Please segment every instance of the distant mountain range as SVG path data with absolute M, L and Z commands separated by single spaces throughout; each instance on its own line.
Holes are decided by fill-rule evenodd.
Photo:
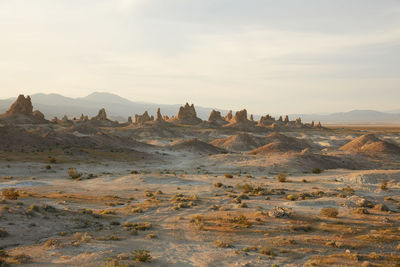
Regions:
M 126 121 L 129 115 L 134 117 L 134 114 L 141 114 L 146 110 L 151 114 L 156 115 L 157 108 L 161 108 L 162 115 L 172 116 L 177 114 L 180 106 L 184 104 L 169 105 L 143 102 L 135 102 L 110 93 L 103 93 L 95 92 L 85 97 L 79 98 L 71 98 L 56 94 L 42 94 L 42 93 L 31 95 L 31 97 L 34 108 L 39 110 L 45 114 L 46 118 L 51 119 L 56 116 L 60 118 L 65 115 L 69 117 L 78 117 L 82 114 L 90 116 L 95 116 L 100 108 L 105 108 L 109 118 L 121 121 Z M 400 124 L 400 110 L 395 110 L 388 112 L 383 112 L 372 110 L 352 110 L 354 111 L 328 114 L 289 114 L 290 119 L 301 117 L 303 122 L 320 121 L 323 123 L 354 124 Z M 203 119 L 207 119 L 210 113 L 213 108 L 195 106 L 198 116 Z M 4 113 L 15 100 L 17 98 L 11 98 L 0 100 L 0 113 Z M 228 110 L 214 109 L 221 111 L 224 116 Z M 255 119 L 258 119 L 260 115 L 254 115 Z M 274 115 L 272 111 L 270 114 Z

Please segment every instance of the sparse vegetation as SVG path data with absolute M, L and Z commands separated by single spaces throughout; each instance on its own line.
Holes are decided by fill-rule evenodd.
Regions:
M 149 251 L 147 250 L 139 249 L 132 252 L 131 252 L 135 261 L 140 262 L 151 262 L 152 258 Z
M 229 173 L 227 173 L 223 176 L 225 176 L 225 178 L 233 178 L 233 175 Z
M 313 174 L 319 174 L 323 171 L 322 170 L 318 168 L 314 168 L 312 171 Z
M 230 243 L 232 242 L 220 240 L 216 240 L 212 243 L 214 243 L 214 245 L 220 248 L 231 248 L 234 246 Z
M 283 183 L 288 181 L 287 178 L 287 174 L 285 173 L 281 173 L 279 174 L 278 174 L 277 178 L 279 182 Z
M 331 218 L 335 218 L 337 217 L 339 213 L 337 208 L 329 207 L 324 207 L 326 208 L 322 208 L 320 212 L 322 216 L 328 217 Z
M 71 178 L 76 179 L 80 177 L 81 177 L 82 174 L 78 172 L 75 168 L 69 168 L 67 172 L 67 173 Z
M 19 196 L 19 192 L 14 188 L 11 188 L 7 189 L 3 189 L 2 194 L 2 196 L 6 199 L 13 200 L 17 200 Z

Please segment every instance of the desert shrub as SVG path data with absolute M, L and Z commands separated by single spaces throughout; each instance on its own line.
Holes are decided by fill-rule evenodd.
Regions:
M 149 262 L 153 259 L 152 258 L 149 251 L 147 250 L 143 250 L 139 249 L 132 252 L 131 252 L 135 261 L 140 262 Z
M 354 212 L 356 214 L 369 214 L 369 212 L 366 208 L 360 207 L 361 208 L 357 208 Z
M 266 247 L 265 247 L 261 249 L 260 250 L 259 252 L 264 255 L 272 256 L 276 256 L 277 255 L 273 252 L 272 248 Z
M 146 235 L 146 239 L 153 239 L 157 238 L 157 235 L 153 233 Z
M 285 173 L 281 173 L 279 174 L 278 174 L 277 178 L 279 182 L 287 182 L 287 174 Z
M 48 170 L 52 168 L 51 167 L 50 165 L 46 165 L 46 167 L 44 167 Z
M 388 190 L 388 184 L 386 181 L 384 182 L 380 185 L 380 189 L 384 190 Z
M 295 201 L 296 199 L 297 198 L 293 195 L 287 195 L 286 198 L 287 199 L 291 201 Z
M 197 215 L 195 216 L 193 216 L 190 221 L 198 230 L 202 230 L 204 229 L 205 221 L 203 216 Z
M 3 238 L 8 236 L 9 234 L 5 229 L 0 227 L 0 238 Z
M 252 224 L 248 219 L 247 217 L 243 215 L 240 215 L 229 219 L 229 222 L 240 225 L 247 228 L 251 226 Z
M 92 238 L 87 232 L 83 233 L 79 232 L 77 232 L 73 235 L 73 239 L 78 242 L 86 243 L 90 241 Z
M 237 188 L 245 193 L 248 193 L 253 191 L 254 190 L 253 186 L 247 183 L 243 184 L 237 184 L 236 186 Z
M 152 228 L 152 224 L 150 223 L 145 222 L 143 223 L 133 223 L 127 222 L 122 225 L 127 229 L 133 229 L 137 230 L 142 231 L 148 230 Z
M 67 173 L 71 178 L 75 179 L 80 177 L 82 175 L 74 168 L 69 168 L 67 172 Z
M 50 157 L 49 160 L 49 162 L 54 164 L 55 162 L 56 164 L 56 159 L 54 157 Z
M 233 178 L 233 175 L 229 173 L 227 173 L 223 176 L 225 176 L 225 178 Z
M 336 218 L 338 216 L 338 212 L 339 213 L 337 208 L 329 207 L 325 207 L 321 209 L 320 214 L 326 217 L 332 218 Z
M 22 264 L 31 262 L 32 260 L 32 259 L 29 255 L 23 254 L 20 254 L 13 256 L 13 258 L 18 264 Z
M 2 192 L 2 196 L 7 199 L 13 200 L 17 200 L 19 196 L 19 195 L 18 191 L 14 188 L 10 188 L 8 189 L 4 189 Z
M 313 174 L 319 174 L 323 171 L 322 170 L 318 168 L 314 168 L 312 171 Z
M 214 187 L 218 187 L 219 188 L 223 187 L 223 184 L 219 182 L 218 182 L 214 184 Z
M 214 243 L 214 245 L 220 248 L 231 248 L 233 247 L 231 243 L 227 241 L 217 240 L 216 240 L 212 243 Z

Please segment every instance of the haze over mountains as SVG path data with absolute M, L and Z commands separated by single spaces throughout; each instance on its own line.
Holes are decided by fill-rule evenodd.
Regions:
M 146 110 L 151 114 L 156 114 L 157 108 L 161 108 L 162 113 L 169 116 L 175 115 L 177 111 L 182 103 L 171 105 L 132 101 L 111 93 L 103 93 L 95 92 L 85 97 L 77 98 L 71 98 L 56 94 L 44 94 L 40 93 L 31 95 L 32 100 L 35 109 L 38 109 L 45 114 L 46 118 L 50 119 L 56 116 L 60 118 L 66 114 L 68 117 L 78 117 L 82 114 L 93 116 L 97 114 L 99 108 L 105 108 L 111 119 L 122 121 L 126 121 L 128 117 L 137 114 L 141 114 Z M 391 124 L 400 123 L 400 112 L 396 110 L 389 112 L 383 112 L 372 110 L 352 110 L 354 111 L 328 114 L 289 114 L 289 117 L 294 118 L 301 117 L 303 121 L 308 122 L 313 121 L 321 121 L 322 123 L 361 124 Z M 225 114 L 229 111 L 211 107 L 204 107 L 196 106 L 197 116 L 203 119 L 207 119 L 213 108 Z M 4 113 L 16 98 L 0 99 L 0 113 Z M 275 116 L 286 114 L 274 114 L 274 110 L 265 110 L 265 114 L 254 114 L 255 119 L 268 113 Z

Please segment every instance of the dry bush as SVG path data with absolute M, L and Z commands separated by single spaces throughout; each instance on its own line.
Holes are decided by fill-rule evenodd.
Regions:
M 147 250 L 143 250 L 139 249 L 132 252 L 131 252 L 135 261 L 140 262 L 150 262 L 152 260 L 152 256 L 151 256 L 149 251 Z
M 276 256 L 276 255 L 272 249 L 273 248 L 265 247 L 261 249 L 260 250 L 259 252 L 264 255 L 272 256 L 272 257 Z
M 19 192 L 14 188 L 10 188 L 8 189 L 4 189 L 2 192 L 2 196 L 7 199 L 12 200 L 17 200 L 19 196 Z
M 325 207 L 321 209 L 320 214 L 323 216 L 331 218 L 335 218 L 337 217 L 339 213 L 337 208 L 329 207 Z
M 313 174 L 319 174 L 323 171 L 322 170 L 318 168 L 314 168 L 312 171 Z
M 214 245 L 220 248 L 231 248 L 234 246 L 228 241 L 216 240 L 212 243 L 214 243 Z
M 80 177 L 81 177 L 82 174 L 78 172 L 75 168 L 69 168 L 67 172 L 67 173 L 71 178 L 76 179 Z
M 0 238 L 3 238 L 9 236 L 9 234 L 4 228 L 0 227 Z
M 13 259 L 19 264 L 24 264 L 28 263 L 32 261 L 32 259 L 29 255 L 23 254 L 20 254 L 13 256 Z
M 285 182 L 289 181 L 287 179 L 287 174 L 285 173 L 281 173 L 279 174 L 278 174 L 277 178 L 279 182 Z
M 228 173 L 227 172 L 224 176 L 226 177 L 224 178 L 233 178 L 233 175 Z
M 190 221 L 198 230 L 204 230 L 205 222 L 205 221 L 204 217 L 200 215 L 195 215 L 197 216 L 193 216 Z

